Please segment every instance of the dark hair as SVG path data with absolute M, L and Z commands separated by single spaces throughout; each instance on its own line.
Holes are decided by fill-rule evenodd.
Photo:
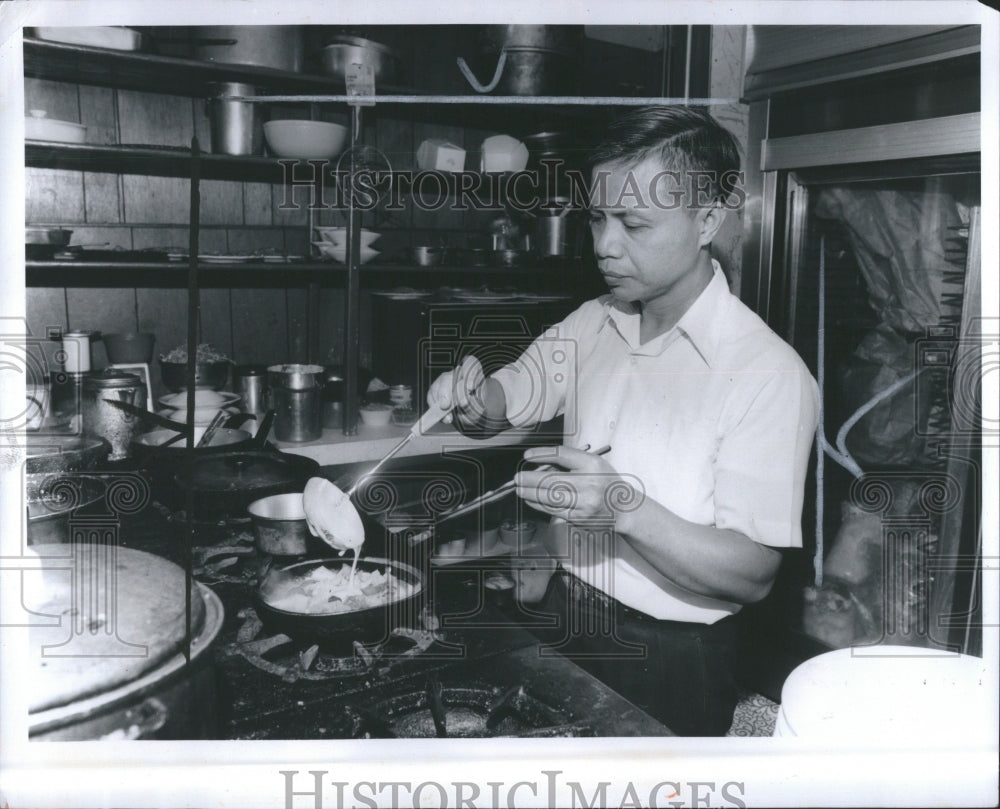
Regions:
M 732 190 L 734 179 L 740 168 L 739 146 L 733 135 L 713 118 L 705 107 L 674 105 L 635 108 L 609 124 L 601 141 L 590 155 L 590 168 L 607 163 L 631 168 L 651 156 L 657 157 L 665 170 L 702 173 L 710 179 L 707 190 L 712 200 L 725 199 Z

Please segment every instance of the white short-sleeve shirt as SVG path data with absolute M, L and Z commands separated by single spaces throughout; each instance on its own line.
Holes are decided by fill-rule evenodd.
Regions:
M 609 295 L 586 303 L 531 345 L 519 360 L 493 374 L 505 391 L 508 420 L 517 427 L 564 415 L 565 445 L 612 446 L 605 459 L 651 498 L 688 521 L 736 531 L 771 547 L 800 547 L 804 480 L 817 425 L 818 395 L 816 384 L 799 356 L 731 292 L 717 263 L 712 281 L 673 328 L 643 345 L 639 341 L 640 313 Z M 550 547 L 566 569 L 633 608 L 660 619 L 711 623 L 739 610 L 739 604 L 689 593 L 667 580 L 624 541 L 579 530 L 555 520 L 557 530 L 550 531 Z

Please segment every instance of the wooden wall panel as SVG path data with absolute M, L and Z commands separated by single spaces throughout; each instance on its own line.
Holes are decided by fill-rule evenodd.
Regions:
M 207 288 L 200 290 L 199 296 L 200 304 L 199 324 L 202 341 L 209 343 L 232 358 L 233 352 L 230 303 L 230 291 L 226 289 L 213 289 Z
M 329 364 L 340 364 L 344 362 L 344 290 L 335 288 L 320 288 L 319 317 L 320 361 Z
M 85 218 L 88 223 L 117 223 L 122 221 L 122 210 L 119 175 L 104 173 L 88 173 L 83 174 L 83 181 L 85 212 Z
M 151 177 L 136 175 L 123 175 L 125 221 L 134 224 L 151 223 L 175 224 L 187 226 L 190 207 L 190 183 L 185 179 L 166 177 Z
M 63 330 L 67 329 L 65 290 L 61 288 L 26 288 L 25 311 L 29 333 L 35 340 L 47 340 L 50 329 L 54 327 Z M 57 342 L 43 342 L 42 347 L 49 369 L 58 370 L 59 364 L 54 357 L 61 344 Z
M 53 224 L 58 223 L 72 224 L 84 221 L 83 176 L 77 172 L 50 169 L 27 168 L 25 172 L 26 222 L 30 224 L 37 223 Z
M 77 85 L 39 79 L 27 78 L 24 86 L 25 112 L 36 109 L 45 111 L 48 118 L 81 123 L 79 94 Z
M 241 224 L 243 209 L 241 183 L 213 180 L 205 180 L 200 183 L 200 221 L 202 225 L 226 225 Z M 190 183 L 185 180 L 188 197 L 190 197 Z
M 67 290 L 67 310 L 70 327 L 75 330 L 95 330 L 105 333 L 137 331 L 135 290 L 128 288 L 72 288 Z M 103 343 L 97 342 L 92 347 L 92 367 L 99 368 L 109 364 Z
M 117 90 L 121 143 L 174 146 L 184 147 L 189 145 L 194 129 L 191 100 L 184 97 L 124 90 Z
M 272 225 L 272 205 L 270 184 L 252 183 L 243 183 L 242 208 L 242 223 L 248 225 Z
M 257 288 L 235 289 L 231 293 L 231 302 L 233 341 L 233 360 L 239 364 L 259 363 L 264 364 L 276 364 L 290 361 L 287 339 L 286 295 L 283 289 L 261 289 Z
M 150 369 L 155 399 L 169 392 L 163 387 L 158 357 L 169 352 L 175 347 L 186 343 L 188 302 L 186 289 L 152 289 L 140 288 L 135 291 L 139 330 L 153 332 L 156 336 L 156 344 L 154 350 L 154 359 Z
M 109 88 L 79 85 L 80 122 L 87 127 L 87 134 L 86 139 L 88 143 L 105 144 L 118 143 L 117 122 L 115 112 L 115 92 Z
M 299 287 L 291 287 L 286 290 L 287 339 L 289 362 L 303 363 L 308 360 L 308 293 L 306 289 Z

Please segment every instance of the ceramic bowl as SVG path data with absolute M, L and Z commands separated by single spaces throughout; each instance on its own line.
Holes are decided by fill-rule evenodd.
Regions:
M 279 157 L 306 159 L 329 159 L 340 153 L 346 143 L 348 131 L 346 127 L 339 124 L 305 120 L 273 120 L 263 125 L 264 135 L 271 150 Z

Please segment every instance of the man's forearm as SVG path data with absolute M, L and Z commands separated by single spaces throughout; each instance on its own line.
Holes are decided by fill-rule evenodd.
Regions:
M 679 586 L 691 592 L 738 603 L 754 603 L 768 594 L 782 558 L 777 550 L 756 542 L 736 531 L 701 525 L 685 520 L 655 501 L 647 499 L 637 510 L 621 515 L 616 527 L 620 536 L 661 574 Z

